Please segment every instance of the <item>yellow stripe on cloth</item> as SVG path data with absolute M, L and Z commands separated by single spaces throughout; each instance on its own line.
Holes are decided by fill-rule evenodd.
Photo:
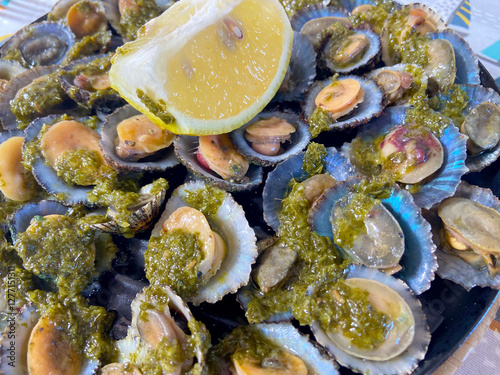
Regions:
M 456 15 L 460 17 L 466 24 L 468 26 L 470 26 L 470 20 L 465 16 L 459 12 L 456 12 Z
M 6 39 L 8 38 L 13 34 L 8 34 L 6 35 L 0 36 L 0 42 L 1 42 Z
M 461 9 L 466 12 L 466 13 L 471 14 L 471 11 L 468 9 L 462 6 L 459 8 Z

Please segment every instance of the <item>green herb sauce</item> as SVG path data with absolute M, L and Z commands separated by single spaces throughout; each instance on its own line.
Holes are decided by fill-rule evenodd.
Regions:
M 166 124 L 170 124 L 175 121 L 174 117 L 168 112 L 166 104 L 161 100 L 157 102 L 143 91 L 138 89 L 136 93 L 139 99 L 144 105 L 147 109 L 162 121 Z
M 317 137 L 321 132 L 329 130 L 330 126 L 333 122 L 328 112 L 319 107 L 317 107 L 308 119 L 309 126 L 309 130 L 313 139 Z
M 10 102 L 11 110 L 19 122 L 18 127 L 23 129 L 34 119 L 41 116 L 50 114 L 52 109 L 65 101 L 67 97 L 61 86 L 57 70 L 49 74 L 36 79 L 31 83 L 20 90 Z
M 67 65 L 73 61 L 82 58 L 86 56 L 91 56 L 102 51 L 106 50 L 111 40 L 112 36 L 112 32 L 108 30 L 101 30 L 94 34 L 85 36 L 70 47 L 66 54 L 64 59 L 61 65 Z
M 93 244 L 94 236 L 93 232 L 81 227 L 76 223 L 65 216 L 59 215 L 48 217 L 35 216 L 27 230 L 19 234 L 16 240 L 15 246 L 19 255 L 23 260 L 23 264 L 26 269 L 41 277 L 54 282 L 58 286 L 60 294 L 65 296 L 84 289 L 93 275 L 95 259 L 95 248 Z
M 29 298 L 36 306 L 41 316 L 47 316 L 51 318 L 64 333 L 68 335 L 73 348 L 81 355 L 86 358 L 103 361 L 105 363 L 115 361 L 117 354 L 114 349 L 113 340 L 109 332 L 113 322 L 113 315 L 107 312 L 104 307 L 98 306 L 88 305 L 84 297 L 77 293 L 66 296 L 61 296 L 54 293 L 46 292 L 39 289 L 29 293 Z
M 224 191 L 217 188 L 211 185 L 206 184 L 204 188 L 191 191 L 186 191 L 186 195 L 184 199 L 188 205 L 202 212 L 207 218 L 214 219 L 217 215 L 218 211 L 222 205 L 226 195 Z
M 465 90 L 458 85 L 452 85 L 452 87 L 438 96 L 437 95 L 430 98 L 428 102 L 430 108 L 446 117 L 451 118 L 456 127 L 460 127 L 465 119 L 464 111 L 468 104 L 469 100 L 469 96 Z
M 139 29 L 147 22 L 154 18 L 158 17 L 162 12 L 154 0 L 136 0 L 132 3 L 135 5 L 130 7 L 125 10 L 124 14 L 121 14 L 120 20 L 118 25 L 119 33 L 129 40 L 135 40 Z
M 342 210 L 343 214 L 336 219 L 332 226 L 333 230 L 334 240 L 337 245 L 343 248 L 351 248 L 355 240 L 362 234 L 366 233 L 365 220 L 366 216 L 375 205 L 380 202 L 366 194 L 358 193 L 352 193 L 348 198 L 346 207 Z
M 234 360 L 243 361 L 241 360 L 249 359 L 261 362 L 266 359 L 278 358 L 283 354 L 283 350 L 260 334 L 256 329 L 251 326 L 238 326 L 228 335 L 209 351 L 207 360 L 210 373 L 214 374 L 221 373 L 221 368 Z
M 182 230 L 176 229 L 157 237 L 152 237 L 149 241 L 148 248 L 145 253 L 146 275 L 151 284 L 155 285 L 164 284 L 170 287 L 183 298 L 187 299 L 195 295 L 202 284 L 201 274 L 198 270 L 201 262 L 204 258 L 202 251 L 202 245 L 197 234 L 193 233 L 188 233 Z
M 323 173 L 325 166 L 325 157 L 329 154 L 324 145 L 313 142 L 310 142 L 308 146 L 304 155 L 303 163 L 302 168 L 308 177 Z

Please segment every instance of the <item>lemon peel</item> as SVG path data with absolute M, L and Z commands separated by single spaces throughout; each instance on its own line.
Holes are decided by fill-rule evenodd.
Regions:
M 142 27 L 136 40 L 120 47 L 112 60 L 112 66 L 109 73 L 112 87 L 133 106 L 146 115 L 155 123 L 177 134 L 206 135 L 226 133 L 246 123 L 262 110 L 273 97 L 285 76 L 290 58 L 293 39 L 293 32 L 286 14 L 278 0 L 180 0 L 165 12 Z

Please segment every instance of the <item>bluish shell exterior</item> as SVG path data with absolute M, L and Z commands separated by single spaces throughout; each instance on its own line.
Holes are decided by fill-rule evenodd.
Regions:
M 420 294 L 429 289 L 437 268 L 437 262 L 435 253 L 436 247 L 431 238 L 431 229 L 429 224 L 422 216 L 420 208 L 416 206 L 410 194 L 404 190 L 395 187 L 390 197 L 382 200 L 382 204 L 387 208 L 398 222 L 405 236 L 405 249 L 400 263 L 404 268 L 395 275 L 405 282 L 416 294 Z M 358 183 L 359 179 L 350 179 L 327 190 L 312 207 L 308 221 L 319 235 L 328 237 L 334 242 L 331 222 L 330 218 L 333 207 L 337 201 L 351 191 L 353 183 Z
M 369 121 L 373 118 L 380 115 L 383 109 L 383 103 L 384 95 L 380 87 L 372 80 L 355 76 L 339 76 L 336 80 L 355 79 L 359 81 L 364 92 L 364 101 L 358 105 L 354 111 L 347 115 L 340 118 L 331 124 L 329 130 L 339 130 L 356 127 Z M 316 82 L 311 88 L 306 96 L 304 108 L 304 114 L 308 119 L 316 108 L 315 99 L 321 90 L 332 83 L 332 79 L 330 78 L 323 81 Z
M 316 60 L 317 54 L 309 38 L 305 35 L 299 32 L 294 32 L 293 46 L 289 65 L 287 73 L 280 87 L 273 100 L 279 102 L 303 100 L 306 90 L 313 82 L 316 75 Z
M 294 14 L 291 20 L 291 24 L 294 31 L 300 32 L 305 24 L 310 21 L 314 19 L 326 17 L 348 17 L 349 13 L 342 9 L 332 7 L 324 6 L 321 4 L 315 4 L 301 9 Z
M 75 37 L 69 28 L 69 27 L 61 23 L 53 22 L 40 22 L 35 24 L 26 26 L 11 37 L 0 50 L 3 57 L 10 51 L 20 49 L 22 52 L 22 41 L 33 39 L 39 36 L 48 36 L 46 35 L 56 36 L 65 46 L 63 50 L 52 60 L 42 65 L 47 65 L 60 64 L 63 60 L 68 50 L 75 42 Z M 27 61 L 21 51 L 21 56 L 28 66 L 37 66 L 31 61 Z
M 450 125 L 444 130 L 443 135 L 439 138 L 444 150 L 443 166 L 433 175 L 432 179 L 424 183 L 418 192 L 412 195 L 417 206 L 428 209 L 438 202 L 453 195 L 458 185 L 463 174 L 467 172 L 465 165 L 466 153 L 466 137 L 460 133 L 457 127 L 452 124 L 450 119 Z M 399 106 L 387 108 L 382 115 L 372 121 L 359 129 L 358 136 L 367 139 L 375 139 L 382 135 L 388 134 L 394 127 L 405 123 L 407 107 Z
M 261 112 L 246 124 L 230 133 L 233 143 L 240 153 L 244 155 L 249 161 L 258 165 L 267 166 L 272 166 L 286 159 L 291 156 L 299 153 L 306 147 L 310 140 L 309 126 L 301 120 L 300 116 L 292 112 Z M 267 156 L 254 151 L 249 142 L 245 138 L 245 131 L 247 127 L 260 120 L 269 118 L 271 117 L 277 117 L 285 120 L 296 128 L 295 132 L 291 134 L 291 140 L 285 143 L 285 152 L 279 155 L 271 156 Z
M 451 280 L 461 285 L 468 290 L 476 286 L 485 287 L 500 288 L 500 274 L 491 278 L 486 267 L 479 269 L 467 263 L 462 259 L 452 254 L 444 252 L 439 239 L 439 231 L 442 227 L 442 222 L 437 213 L 438 205 L 424 214 L 425 218 L 431 223 L 433 239 L 437 246 L 436 254 L 439 267 L 436 273 L 442 278 Z M 454 196 L 471 199 L 481 204 L 492 208 L 500 212 L 500 201 L 490 190 L 467 184 L 466 182 L 461 182 Z
M 375 270 L 361 266 L 353 266 L 349 272 L 346 278 L 362 278 L 374 280 L 384 284 L 391 288 L 403 298 L 410 308 L 414 316 L 415 324 L 415 333 L 413 342 L 408 349 L 395 358 L 385 361 L 375 361 L 357 358 L 346 353 L 340 349 L 332 342 L 321 328 L 317 321 L 311 327 L 316 340 L 330 352 L 340 364 L 362 374 L 409 374 L 416 368 L 418 364 L 424 357 L 431 338 L 425 315 L 422 309 L 422 305 L 409 289 L 402 281 Z
M 51 166 L 46 164 L 45 160 L 40 153 L 36 153 L 32 167 L 32 171 L 37 182 L 41 186 L 50 194 L 56 194 L 62 199 L 64 203 L 69 205 L 84 204 L 90 207 L 95 206 L 88 201 L 88 193 L 94 188 L 90 186 L 68 185 L 62 178 L 60 178 Z M 52 115 L 46 117 L 40 118 L 32 122 L 25 130 L 25 143 L 32 141 L 37 137 L 44 124 L 53 125 L 61 117 L 56 115 Z
M 232 192 L 239 191 L 246 191 L 254 189 L 262 183 L 262 167 L 251 164 L 247 172 L 246 177 L 248 177 L 249 181 L 240 183 L 228 181 L 223 179 L 213 172 L 209 171 L 200 165 L 196 157 L 196 153 L 198 148 L 198 136 L 193 136 L 181 135 L 174 141 L 175 153 L 182 164 L 187 167 L 189 171 L 193 173 L 197 177 L 212 183 L 216 187 Z
M 308 177 L 302 168 L 304 156 L 304 152 L 290 157 L 281 163 L 277 165 L 273 171 L 269 173 L 263 191 L 263 210 L 264 218 L 268 225 L 277 232 L 279 228 L 279 223 L 278 214 L 281 210 L 281 201 L 287 196 L 289 188 L 289 183 L 292 178 L 301 181 Z M 350 163 L 334 148 L 328 148 L 329 153 L 325 158 L 325 171 L 338 181 L 342 181 L 352 174 L 354 170 Z
M 456 68 L 456 73 L 455 84 L 474 84 L 479 85 L 480 81 L 478 59 L 474 52 L 466 41 L 454 31 L 450 29 L 447 29 L 430 35 L 431 39 L 444 39 L 449 41 L 453 47 L 455 52 Z
M 460 85 L 469 94 L 469 102 L 465 110 L 467 114 L 478 105 L 484 102 L 490 102 L 500 106 L 500 95 L 495 91 L 493 89 L 478 85 Z M 500 141 L 495 147 L 480 154 L 474 155 L 468 155 L 465 163 L 469 170 L 469 172 L 476 172 L 480 171 L 497 160 L 500 154 Z
M 369 64 L 374 63 L 379 54 L 381 50 L 381 44 L 379 36 L 374 32 L 370 30 L 364 29 L 355 29 L 356 34 L 363 34 L 366 36 L 370 43 L 368 50 L 366 51 L 361 60 L 349 66 L 345 67 L 340 67 L 335 65 L 331 60 L 326 58 L 325 54 L 330 46 L 330 42 L 326 44 L 323 50 L 322 57 L 325 61 L 327 67 L 331 72 L 338 73 L 349 73 L 362 68 L 369 66 Z
M 28 203 L 12 214 L 9 220 L 9 226 L 13 240 L 15 240 L 18 233 L 22 233 L 29 227 L 31 219 L 35 216 L 44 216 L 54 214 L 65 215 L 69 209 L 59 202 L 46 200 L 36 203 Z
M 8 130 L 1 132 L 0 133 L 0 144 L 6 141 L 12 137 L 24 137 L 24 133 L 23 130 L 19 129 L 10 129 L 12 130 Z
M 99 143 L 105 158 L 117 171 L 126 173 L 133 171 L 139 172 L 142 171 L 163 171 L 179 164 L 180 162 L 175 154 L 173 145 L 169 146 L 169 150 L 164 153 L 161 157 L 153 161 L 125 161 L 116 155 L 115 150 L 115 140 L 117 136 L 116 126 L 122 121 L 130 117 L 141 114 L 141 113 L 131 106 L 128 105 L 119 109 L 109 116 L 107 118 L 103 126 Z

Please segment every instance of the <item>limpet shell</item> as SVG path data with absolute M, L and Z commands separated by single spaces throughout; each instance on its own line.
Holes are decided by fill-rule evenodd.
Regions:
M 435 253 L 436 247 L 431 238 L 431 228 L 429 224 L 422 216 L 421 210 L 414 202 L 411 194 L 404 190 L 395 187 L 389 197 L 382 200 L 383 204 L 398 222 L 404 234 L 405 249 L 399 263 L 404 267 L 395 276 L 402 280 L 418 295 L 429 289 L 431 283 L 434 279 L 437 266 L 437 262 Z M 308 220 L 312 227 L 319 235 L 328 237 L 334 242 L 330 217 L 334 204 L 351 190 L 353 184 L 359 182 L 358 178 L 350 178 L 327 190 L 312 206 Z
M 301 119 L 299 115 L 291 112 L 261 112 L 246 124 L 230 133 L 234 145 L 249 161 L 258 165 L 267 166 L 272 166 L 302 151 L 307 145 L 310 139 L 309 127 Z M 284 144 L 285 151 L 281 154 L 273 156 L 267 156 L 259 153 L 252 149 L 250 142 L 245 139 L 245 131 L 247 127 L 260 120 L 267 119 L 271 117 L 276 117 L 285 120 L 296 128 L 295 132 L 291 134 L 291 139 Z
M 372 80 L 355 76 L 339 76 L 336 80 L 354 79 L 359 81 L 362 89 L 364 90 L 364 100 L 352 112 L 345 116 L 341 117 L 336 121 L 332 121 L 329 130 L 341 130 L 356 127 L 369 121 L 382 113 L 384 96 L 382 91 L 378 85 Z M 312 85 L 306 97 L 304 107 L 304 116 L 308 119 L 316 108 L 315 100 L 317 95 L 327 86 L 332 83 L 332 77 L 323 81 L 318 81 Z
M 276 232 L 279 230 L 279 223 L 278 214 L 281 210 L 281 202 L 287 195 L 289 191 L 289 183 L 292 178 L 301 181 L 308 177 L 302 168 L 305 152 L 290 157 L 276 166 L 274 170 L 269 173 L 263 191 L 263 211 L 264 219 L 271 228 Z M 325 158 L 325 167 L 326 173 L 330 174 L 335 180 L 342 181 L 355 173 L 354 168 L 347 159 L 333 147 L 328 149 L 328 154 Z
M 210 278 L 206 284 L 201 287 L 196 295 L 189 300 L 195 305 L 198 305 L 203 302 L 216 303 L 226 294 L 234 293 L 242 286 L 247 284 L 250 276 L 251 266 L 255 261 L 257 254 L 256 238 L 253 230 L 249 225 L 242 208 L 234 200 L 230 194 L 225 193 L 225 198 L 217 213 L 217 217 L 214 222 L 210 221 L 210 225 L 220 233 L 224 240 L 227 248 L 225 257 L 220 268 L 214 276 Z M 205 182 L 199 181 L 192 181 L 182 185 L 175 190 L 167 203 L 164 211 L 152 232 L 152 236 L 160 236 L 163 222 L 175 211 L 180 207 L 190 206 L 184 199 L 188 192 L 205 188 Z
M 451 280 L 461 285 L 468 290 L 476 286 L 485 287 L 500 288 L 500 274 L 491 278 L 486 267 L 479 269 L 467 263 L 462 259 L 452 254 L 444 252 L 439 239 L 439 232 L 442 227 L 442 222 L 437 214 L 438 204 L 430 210 L 424 213 L 424 217 L 431 223 L 433 239 L 437 246 L 436 254 L 439 266 L 437 273 L 441 278 Z M 486 189 L 475 186 L 462 181 L 453 196 L 471 199 L 485 206 L 490 207 L 500 212 L 500 200 L 494 195 L 490 189 Z
M 93 186 L 68 185 L 63 179 L 58 176 L 56 172 L 51 166 L 47 164 L 41 153 L 36 153 L 32 166 L 32 171 L 38 183 L 50 194 L 56 195 L 68 205 L 84 204 L 92 208 L 95 204 L 89 202 L 88 197 L 88 193 L 92 191 Z M 37 138 L 41 130 L 44 125 L 52 125 L 59 121 L 60 116 L 54 115 L 40 118 L 32 122 L 26 129 L 25 144 Z
M 414 338 L 412 344 L 401 354 L 392 359 L 385 361 L 380 361 L 361 359 L 348 354 L 339 348 L 329 339 L 327 335 L 320 326 L 319 322 L 315 322 L 311 327 L 316 340 L 330 352 L 340 364 L 362 374 L 409 374 L 416 368 L 418 364 L 424 357 L 431 338 L 425 315 L 420 302 L 406 285 L 405 283 L 392 277 L 386 275 L 381 272 L 361 266 L 353 266 L 349 272 L 346 278 L 362 278 L 369 279 L 380 282 L 391 288 L 401 296 L 409 306 L 413 314 L 415 323 L 414 332 L 415 330 Z
M 120 108 L 107 117 L 101 130 L 101 139 L 99 143 L 103 152 L 104 157 L 109 164 L 117 171 L 125 173 L 147 171 L 162 171 L 174 167 L 180 163 L 174 152 L 174 146 L 170 145 L 168 149 L 160 151 L 157 157 L 151 156 L 145 160 L 133 161 L 128 161 L 124 160 L 117 155 L 115 149 L 115 140 L 117 136 L 117 132 L 116 128 L 119 123 L 126 119 L 141 114 L 136 109 L 129 105 Z
M 466 137 L 460 133 L 457 127 L 453 125 L 450 119 L 450 125 L 443 131 L 443 135 L 439 138 L 444 150 L 443 166 L 434 174 L 430 180 L 421 185 L 421 187 L 416 193 L 412 194 L 415 202 L 419 207 L 428 209 L 445 198 L 453 195 L 460 181 L 460 178 L 469 170 L 465 167 L 466 149 Z M 399 125 L 405 124 L 406 114 L 407 108 L 402 106 L 388 107 L 383 114 L 362 127 L 360 127 L 357 136 L 365 139 L 374 140 L 383 135 L 387 134 L 395 127 Z M 350 159 L 352 158 L 351 145 L 346 143 L 342 147 L 342 152 Z
M 68 27 L 60 23 L 52 22 L 39 22 L 25 27 L 17 32 L 4 44 L 0 50 L 2 58 L 15 51 L 20 51 L 19 58 L 21 63 L 27 67 L 46 66 L 61 63 L 70 47 L 75 43 L 75 36 Z
M 224 180 L 213 172 L 206 169 L 202 166 L 197 159 L 196 154 L 198 147 L 198 137 L 194 136 L 180 135 L 174 142 L 175 152 L 180 162 L 184 165 L 197 177 L 210 182 L 217 187 L 231 192 L 252 190 L 262 183 L 262 167 L 251 164 L 245 176 L 249 179 L 243 182 L 235 182 Z

